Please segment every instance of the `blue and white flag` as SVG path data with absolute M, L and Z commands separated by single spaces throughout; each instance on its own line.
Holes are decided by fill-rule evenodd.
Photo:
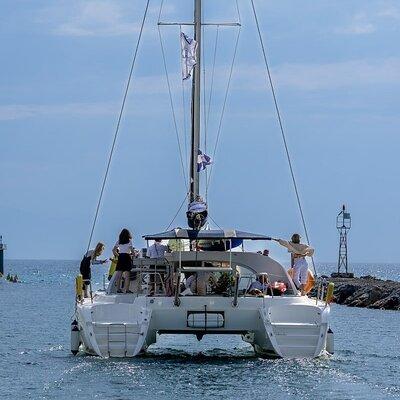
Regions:
M 185 33 L 181 32 L 181 43 L 182 65 L 182 79 L 185 80 L 191 77 L 191 73 L 193 69 L 197 62 L 196 51 L 197 53 L 197 41 L 188 37 Z
M 198 172 L 205 170 L 208 165 L 212 164 L 212 160 L 211 157 L 205 154 L 203 154 L 201 150 L 198 150 L 197 168 Z

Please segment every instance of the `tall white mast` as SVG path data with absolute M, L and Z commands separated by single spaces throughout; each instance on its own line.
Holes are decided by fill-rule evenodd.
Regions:
M 199 174 L 197 168 L 197 163 L 200 139 L 200 129 L 201 111 L 200 107 L 201 101 L 201 31 L 202 21 L 201 0 L 194 0 L 194 38 L 197 42 L 197 62 L 193 70 L 192 93 L 192 116 L 191 133 L 191 152 L 190 175 L 190 201 L 194 201 L 199 194 Z

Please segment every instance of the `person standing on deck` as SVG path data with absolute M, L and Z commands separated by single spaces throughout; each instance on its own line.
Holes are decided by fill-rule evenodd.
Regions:
M 149 258 L 160 258 L 164 257 L 164 254 L 169 251 L 169 247 L 160 243 L 163 241 L 160 239 L 156 239 L 153 245 L 150 246 L 147 251 L 146 256 Z
M 305 244 L 300 243 L 301 236 L 298 233 L 293 234 L 290 242 L 280 239 L 273 239 L 283 246 L 286 247 L 291 254 L 291 266 L 294 272 L 293 276 L 293 280 L 296 286 L 301 289 L 301 294 L 305 296 L 304 288 L 307 282 L 308 276 L 308 264 L 305 258 L 307 256 L 311 257 L 314 253 L 314 249 L 309 246 Z
M 162 240 L 160 239 L 155 239 L 154 244 L 152 245 L 148 248 L 146 256 L 151 259 L 154 259 L 163 258 L 165 253 L 169 251 L 169 247 L 165 245 L 162 244 Z M 149 284 L 151 289 L 150 292 L 151 295 L 155 293 L 157 290 L 157 286 L 156 284 L 157 280 L 155 275 L 154 274 L 150 274 L 149 279 Z M 157 264 L 157 260 L 153 266 L 150 266 L 156 270 Z
M 81 262 L 80 267 L 80 272 L 82 276 L 83 280 L 83 284 L 84 296 L 86 299 L 88 296 L 88 287 L 90 286 L 91 274 L 91 266 L 97 264 L 103 264 L 107 262 L 107 260 L 98 260 L 97 258 L 104 252 L 105 246 L 103 243 L 99 242 L 94 249 L 88 250 L 85 254 Z
M 114 256 L 118 258 L 116 269 L 116 276 L 115 280 L 118 293 L 129 293 L 130 279 L 130 275 L 132 267 L 133 267 L 132 258 L 135 254 L 134 248 L 132 244 L 132 235 L 128 229 L 123 229 L 120 234 L 118 240 L 115 245 L 113 249 Z M 120 288 L 121 280 L 122 276 L 124 276 L 124 287 L 122 292 Z

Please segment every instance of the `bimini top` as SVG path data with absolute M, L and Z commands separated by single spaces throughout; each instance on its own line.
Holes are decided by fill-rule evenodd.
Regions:
M 227 240 L 231 239 L 252 240 L 271 240 L 271 237 L 263 235 L 257 234 L 236 230 L 231 229 L 219 230 L 201 230 L 183 229 L 177 228 L 172 230 L 155 234 L 149 235 L 145 235 L 142 237 L 146 240 L 154 240 L 158 239 L 162 240 L 175 239 L 206 240 Z

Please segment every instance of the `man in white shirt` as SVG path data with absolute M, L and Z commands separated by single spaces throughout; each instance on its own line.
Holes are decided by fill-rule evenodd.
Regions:
M 156 239 L 153 245 L 150 246 L 147 251 L 146 256 L 147 257 L 151 259 L 154 259 L 163 258 L 166 252 L 170 251 L 169 250 L 168 246 L 162 244 L 162 243 L 161 239 Z M 159 286 L 156 281 L 160 280 L 159 279 L 158 277 L 157 280 L 154 274 L 150 274 L 149 279 L 149 284 L 151 289 L 150 291 L 150 295 L 152 295 L 157 292 Z M 156 268 L 157 264 L 157 260 L 154 265 L 149 267 L 152 268 Z
M 148 258 L 160 258 L 164 257 L 164 254 L 169 250 L 168 246 L 164 245 L 161 243 L 161 239 L 156 239 L 154 243 L 154 244 L 149 247 L 147 252 L 146 255 Z

